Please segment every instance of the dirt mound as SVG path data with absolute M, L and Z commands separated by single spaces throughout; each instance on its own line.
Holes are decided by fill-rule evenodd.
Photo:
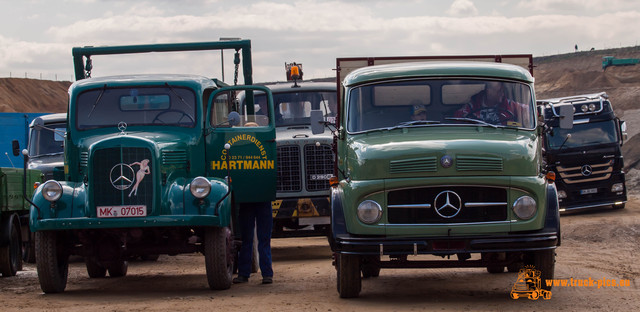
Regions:
M 15 78 L 0 78 L 0 112 L 42 113 L 58 113 L 67 111 L 68 101 L 68 96 L 67 91 L 72 82 L 66 81 L 55 81 Z

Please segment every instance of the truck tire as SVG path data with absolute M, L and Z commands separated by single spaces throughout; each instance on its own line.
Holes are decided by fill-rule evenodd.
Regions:
M 36 233 L 36 245 L 37 269 L 41 290 L 46 293 L 56 293 L 63 292 L 66 287 L 68 275 L 69 256 L 64 248 L 63 241 L 57 231 L 40 231 Z
M 29 263 L 36 263 L 35 246 L 35 238 L 31 237 L 31 239 L 25 242 L 23 242 L 23 261 Z M 33 234 L 29 232 L 30 237 L 31 236 L 33 236 Z
M 547 286 L 546 281 L 554 278 L 555 260 L 555 249 L 547 249 L 533 252 L 529 255 L 527 263 L 533 265 L 535 269 L 540 271 L 541 284 L 541 288 L 545 290 L 551 290 L 552 285 Z
M 85 257 L 85 262 L 87 271 L 90 278 L 103 278 L 106 276 L 106 272 L 107 272 L 106 268 L 104 267 L 93 258 L 91 257 Z
M 380 267 L 380 261 L 379 256 L 367 256 L 362 259 L 361 269 L 363 278 L 378 277 L 380 273 L 381 268 Z
M 126 276 L 128 269 L 128 262 L 124 260 L 118 260 L 109 266 L 108 270 L 110 278 L 111 277 L 122 277 Z
M 20 236 L 19 230 L 13 222 L 8 222 L 7 225 L 9 227 L 8 232 L 10 236 L 8 245 L 0 248 L 0 271 L 3 277 L 8 277 L 16 275 L 17 271 L 22 270 L 22 244 Z
M 337 286 L 339 294 L 341 298 L 353 298 L 358 297 L 361 290 L 360 258 L 358 255 L 352 255 L 339 253 L 337 259 Z
M 208 283 L 210 288 L 216 290 L 222 290 L 230 288 L 232 281 L 232 274 L 235 254 L 234 250 L 233 235 L 228 227 L 215 227 L 206 229 L 205 236 L 205 244 L 204 248 L 206 272 Z

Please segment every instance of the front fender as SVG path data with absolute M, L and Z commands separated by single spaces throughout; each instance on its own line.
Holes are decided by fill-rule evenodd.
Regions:
M 58 218 L 74 218 L 85 217 L 87 214 L 85 202 L 87 194 L 83 183 L 79 183 L 64 181 L 59 181 L 63 189 L 62 195 L 58 201 L 51 203 L 42 196 L 42 184 L 35 190 L 32 200 L 33 204 L 30 209 L 30 215 L 29 224 L 32 232 L 36 232 L 38 220 Z
M 228 226 L 230 221 L 230 215 L 231 205 L 230 196 L 226 196 L 229 190 L 229 186 L 224 180 L 217 178 L 207 178 L 211 185 L 211 190 L 208 196 L 202 199 L 195 198 L 191 193 L 190 188 L 190 184 L 194 179 L 183 180 L 180 184 L 185 186 L 179 186 L 177 182 L 172 185 L 169 197 L 170 207 L 172 214 L 177 215 L 183 214 L 186 215 L 198 215 L 219 216 L 221 222 L 220 226 Z M 216 205 L 222 199 L 218 208 Z
M 338 187 L 331 187 L 331 199 L 330 203 L 331 207 L 331 231 L 329 241 L 332 250 L 335 250 L 335 238 L 347 234 L 346 223 L 344 213 L 343 204 L 343 200 L 344 196 L 342 188 Z

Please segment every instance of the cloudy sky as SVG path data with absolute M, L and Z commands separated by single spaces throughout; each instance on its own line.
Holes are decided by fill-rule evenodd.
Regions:
M 303 64 L 305 78 L 333 77 L 336 57 L 531 53 L 540 56 L 572 52 L 577 43 L 579 50 L 612 48 L 638 45 L 640 38 L 640 4 L 635 0 L 389 0 L 232 0 L 157 0 L 153 1 L 119 0 L 0 0 L 0 77 L 38 78 L 54 80 L 73 80 L 71 49 L 77 46 L 88 46 L 215 41 L 222 37 L 238 37 L 252 40 L 254 82 L 284 80 L 284 63 L 294 61 Z M 192 73 L 221 78 L 220 52 L 191 52 L 126 56 L 100 56 L 94 58 L 94 76 L 128 73 Z M 232 81 L 232 52 L 224 53 L 226 82 Z

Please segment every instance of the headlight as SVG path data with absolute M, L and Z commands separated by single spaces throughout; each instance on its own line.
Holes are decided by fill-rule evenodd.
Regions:
M 359 204 L 357 211 L 357 215 L 360 220 L 361 221 L 366 224 L 373 224 L 379 221 L 382 215 L 382 209 L 380 205 L 376 202 L 372 200 L 366 200 Z
M 567 197 L 567 195 L 565 191 L 563 190 L 558 190 L 557 195 L 559 199 L 563 199 Z
M 623 183 L 614 183 L 611 188 L 611 192 L 619 192 L 624 190 L 624 186 Z
M 58 182 L 54 180 L 48 180 L 43 184 L 42 189 L 42 195 L 47 201 L 54 202 L 61 198 L 62 192 L 62 187 L 59 182 Z
M 536 214 L 537 206 L 536 201 L 532 197 L 528 196 L 522 196 L 515 201 L 513 206 L 513 210 L 518 218 L 525 220 L 532 218 Z
M 198 177 L 194 178 L 190 185 L 190 190 L 192 195 L 197 198 L 200 199 L 204 198 L 208 196 L 211 190 L 211 185 L 208 179 L 207 179 L 203 177 Z

